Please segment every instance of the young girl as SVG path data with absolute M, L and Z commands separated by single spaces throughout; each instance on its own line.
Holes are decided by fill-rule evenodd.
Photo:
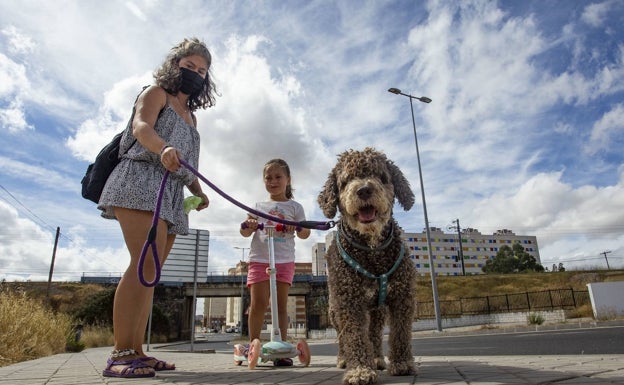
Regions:
M 271 221 L 249 214 L 244 227 L 239 231 L 245 238 L 253 234 L 249 256 L 249 265 L 247 285 L 250 289 L 251 301 L 248 318 L 250 342 L 259 337 L 264 321 L 265 313 L 270 304 L 270 284 L 267 269 L 269 265 L 269 258 L 268 241 L 266 232 L 258 229 L 258 224 L 276 225 Z M 272 216 L 292 221 L 305 221 L 304 208 L 297 202 L 293 200 L 290 171 L 287 163 L 281 159 L 273 159 L 266 163 L 263 170 L 263 180 L 270 199 L 266 201 L 256 203 L 256 209 Z M 294 237 L 295 233 L 301 239 L 307 239 L 310 234 L 310 229 L 301 229 L 297 232 L 295 226 L 286 225 L 286 232 L 274 231 L 274 247 L 276 270 L 278 312 L 279 325 L 282 340 L 286 341 L 288 324 L 287 303 L 289 289 L 292 283 L 295 269 L 295 246 Z M 293 361 L 289 358 L 274 360 L 274 366 L 293 366 Z M 248 347 L 238 345 L 236 354 L 245 354 Z

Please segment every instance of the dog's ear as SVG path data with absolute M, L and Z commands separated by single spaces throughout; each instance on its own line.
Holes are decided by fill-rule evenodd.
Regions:
M 415 198 L 412 190 L 409 183 L 400 169 L 391 161 L 387 159 L 387 167 L 391 174 L 392 182 L 394 187 L 395 195 L 399 203 L 406 211 L 410 210 L 414 203 Z
M 319 194 L 317 200 L 321 209 L 326 217 L 330 219 L 334 218 L 336 214 L 338 203 L 338 191 L 336 173 L 335 169 L 330 173 L 322 191 Z

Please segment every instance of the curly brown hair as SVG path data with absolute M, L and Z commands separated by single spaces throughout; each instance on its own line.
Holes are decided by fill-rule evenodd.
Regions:
M 188 99 L 188 107 L 192 112 L 200 108 L 204 109 L 208 107 L 212 107 L 215 103 L 215 98 L 216 88 L 211 76 L 211 55 L 205 44 L 197 38 L 192 38 L 185 38 L 183 41 L 172 48 L 162 64 L 153 74 L 156 84 L 161 87 L 167 92 L 175 95 L 179 92 L 181 76 L 179 68 L 179 63 L 182 58 L 194 55 L 198 55 L 204 57 L 208 64 L 209 70 L 204 80 L 204 88 L 196 95 L 190 95 Z

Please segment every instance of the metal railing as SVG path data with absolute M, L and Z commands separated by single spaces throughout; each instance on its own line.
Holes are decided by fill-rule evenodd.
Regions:
M 571 289 L 560 289 L 489 296 L 462 298 L 455 300 L 440 300 L 441 314 L 446 317 L 454 317 L 464 315 L 486 314 L 512 312 L 566 309 L 573 309 L 590 303 L 588 291 L 577 291 Z M 419 301 L 417 305 L 417 319 L 435 318 L 433 301 Z

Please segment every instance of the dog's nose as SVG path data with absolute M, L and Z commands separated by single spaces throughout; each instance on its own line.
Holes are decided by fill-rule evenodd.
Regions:
M 372 194 L 372 189 L 368 186 L 363 186 L 358 189 L 357 192 L 358 197 L 363 200 L 366 200 L 370 198 Z

